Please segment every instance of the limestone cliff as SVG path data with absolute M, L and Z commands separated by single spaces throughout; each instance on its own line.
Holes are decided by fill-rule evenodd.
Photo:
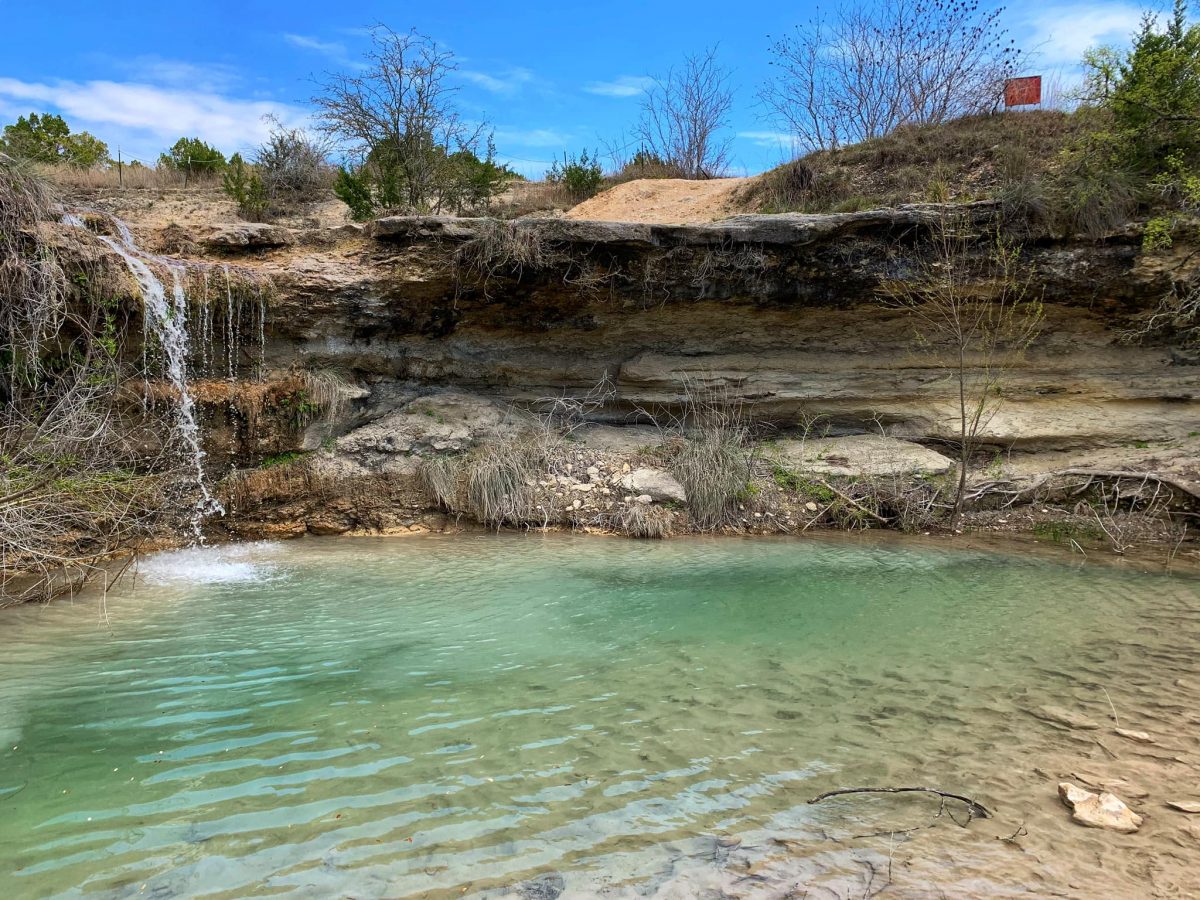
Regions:
M 740 216 L 709 225 L 638 225 L 554 219 L 501 222 L 487 219 L 387 218 L 362 227 L 299 230 L 251 224 L 141 232 L 147 246 L 233 265 L 270 279 L 262 358 L 267 373 L 336 369 L 359 390 L 335 420 L 309 430 L 277 428 L 265 442 L 235 411 L 238 390 L 211 393 L 208 430 L 215 465 L 255 466 L 266 453 L 325 447 L 326 469 L 367 477 L 390 471 L 414 474 L 422 454 L 467 448 L 512 409 L 530 409 L 551 398 L 585 397 L 602 383 L 610 386 L 585 418 L 611 426 L 644 426 L 677 410 L 683 382 L 745 402 L 750 418 L 786 437 L 815 421 L 828 436 L 872 432 L 944 450 L 958 427 L 942 349 L 916 340 L 909 312 L 884 302 L 890 288 L 912 276 L 920 242 L 947 212 L 938 205 L 924 205 L 848 214 Z M 1148 344 L 1122 337 L 1178 285 L 1190 282 L 1197 264 L 1182 252 L 1169 259 L 1143 257 L 1138 227 L 1102 240 L 1038 238 L 1021 250 L 1020 270 L 1046 305 L 1044 331 L 1005 381 L 1003 402 L 984 430 L 984 441 L 1013 474 L 1121 460 L 1195 480 L 1200 452 L 1200 354 L 1168 334 Z M 979 228 L 971 253 L 991 253 L 987 227 L 997 212 L 989 203 L 960 207 Z M 457 400 L 422 413 L 413 402 L 447 392 L 481 405 L 470 409 Z M 249 354 L 243 354 L 238 373 L 250 378 Z M 995 285 L 976 283 L 971 288 L 985 295 Z M 419 490 L 403 502 L 415 510 Z

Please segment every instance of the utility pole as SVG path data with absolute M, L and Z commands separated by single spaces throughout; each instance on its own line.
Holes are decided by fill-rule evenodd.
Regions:
M 121 149 L 118 145 L 118 164 L 119 186 L 123 190 L 123 166 L 121 154 Z

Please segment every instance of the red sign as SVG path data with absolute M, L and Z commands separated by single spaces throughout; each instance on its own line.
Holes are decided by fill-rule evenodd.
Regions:
M 1005 81 L 1004 101 L 1006 107 L 1036 105 L 1041 102 L 1041 76 L 1029 76 L 1010 79 Z

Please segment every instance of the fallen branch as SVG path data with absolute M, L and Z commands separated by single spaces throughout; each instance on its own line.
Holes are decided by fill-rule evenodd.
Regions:
M 1174 489 L 1195 499 L 1200 501 L 1200 489 L 1195 488 L 1178 479 L 1154 473 L 1084 468 L 1071 468 L 1058 471 L 1056 475 L 1114 479 L 1125 479 L 1156 482 Z
M 833 486 L 826 481 L 820 478 L 815 479 L 816 483 L 822 486 L 868 516 L 885 525 L 891 524 L 888 519 L 865 507 L 853 498 Z
M 970 798 L 960 795 L 928 787 L 858 787 L 833 790 L 819 795 L 808 801 L 811 805 L 831 797 L 843 795 L 865 793 L 906 793 L 911 792 L 932 794 L 944 799 L 952 799 L 964 803 L 967 807 L 969 815 L 968 822 L 973 818 L 990 818 L 992 814 L 987 808 Z

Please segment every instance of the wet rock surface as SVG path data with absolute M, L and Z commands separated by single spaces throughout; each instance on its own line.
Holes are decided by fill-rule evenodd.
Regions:
M 1124 833 L 1132 833 L 1138 831 L 1144 819 L 1134 812 L 1117 796 L 1108 792 L 1102 792 L 1098 795 L 1066 782 L 1059 784 L 1059 796 L 1063 803 L 1073 811 L 1073 820 L 1088 827 L 1103 828 Z

